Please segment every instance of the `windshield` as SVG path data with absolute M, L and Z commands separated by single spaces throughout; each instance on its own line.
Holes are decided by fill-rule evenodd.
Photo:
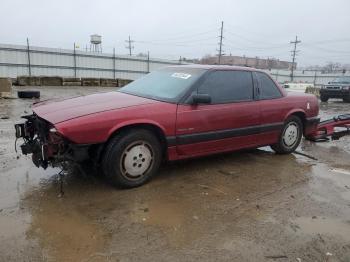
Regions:
M 180 67 L 169 67 L 167 68 L 152 72 L 141 78 L 127 85 L 119 90 L 121 92 L 143 97 L 149 98 L 162 101 L 173 102 L 178 102 L 179 100 L 190 87 L 206 70 L 201 69 Z
M 335 79 L 330 82 L 332 84 L 350 84 L 350 76 L 348 77 L 340 77 Z

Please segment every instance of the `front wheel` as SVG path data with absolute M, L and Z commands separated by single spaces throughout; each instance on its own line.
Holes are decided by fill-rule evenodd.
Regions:
M 102 162 L 102 165 L 105 176 L 111 181 L 113 185 L 125 188 L 130 188 L 139 186 L 145 184 L 157 171 L 160 165 L 162 156 L 160 143 L 153 133 L 147 130 L 141 129 L 130 129 L 128 131 L 114 137 L 107 146 Z
M 288 154 L 294 152 L 295 150 L 299 145 L 301 141 L 303 130 L 303 125 L 299 117 L 295 116 L 290 116 L 286 120 L 281 133 L 279 136 L 279 139 L 277 143 L 273 145 L 271 145 L 271 147 L 276 153 L 281 154 Z
M 324 95 L 320 95 L 320 100 L 323 102 L 327 102 L 329 99 L 329 97 Z
M 350 95 L 346 96 L 348 97 L 343 97 L 343 102 L 348 103 L 350 103 Z

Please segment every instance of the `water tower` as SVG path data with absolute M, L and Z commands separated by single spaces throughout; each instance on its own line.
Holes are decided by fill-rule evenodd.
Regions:
M 102 40 L 101 36 L 97 34 L 94 34 L 90 36 L 90 41 L 91 45 L 90 46 L 90 50 L 93 52 L 102 52 L 102 45 L 101 47 Z

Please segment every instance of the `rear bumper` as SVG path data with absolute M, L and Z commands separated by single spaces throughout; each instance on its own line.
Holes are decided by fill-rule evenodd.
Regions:
M 318 117 L 309 117 L 311 118 L 306 118 L 304 130 L 304 136 L 307 136 L 313 133 L 317 130 L 318 126 L 318 125 L 320 122 L 320 118 Z

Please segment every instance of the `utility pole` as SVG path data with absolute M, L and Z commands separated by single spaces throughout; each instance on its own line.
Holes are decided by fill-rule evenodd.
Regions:
M 30 53 L 29 40 L 27 37 L 27 54 L 28 64 L 28 68 L 29 76 L 31 76 L 31 68 Z
M 150 70 L 150 53 L 148 50 L 147 55 L 147 71 L 149 74 Z
M 315 87 L 316 85 L 317 72 L 315 69 L 314 74 L 314 80 L 313 83 Z
M 219 44 L 219 48 L 218 52 L 219 50 L 218 57 L 218 64 L 221 64 L 221 58 L 223 54 L 222 45 L 223 47 L 223 27 L 224 23 L 222 20 L 221 25 L 220 34 L 219 38 L 220 38 Z
M 129 55 L 132 56 L 132 49 L 134 49 L 134 46 L 131 44 L 135 41 L 131 40 L 131 39 L 130 35 L 127 41 L 126 39 L 125 41 L 128 45 L 127 44 L 126 48 L 129 49 Z
M 76 45 L 74 42 L 73 57 L 74 61 L 73 59 L 74 65 L 74 77 L 76 78 L 77 77 L 77 73 L 76 58 Z
M 115 61 L 116 63 L 115 58 L 116 60 L 115 53 L 115 48 L 113 48 L 113 78 L 115 81 L 116 75 L 116 70 L 115 63 L 116 65 Z
M 294 69 L 296 68 L 295 64 L 296 58 L 296 56 L 299 51 L 296 50 L 297 44 L 301 43 L 300 39 L 299 41 L 296 35 L 295 41 L 292 41 L 289 43 L 294 44 L 294 47 L 292 51 L 291 50 L 292 54 L 292 60 L 291 77 L 291 82 L 293 81 L 294 77 Z

